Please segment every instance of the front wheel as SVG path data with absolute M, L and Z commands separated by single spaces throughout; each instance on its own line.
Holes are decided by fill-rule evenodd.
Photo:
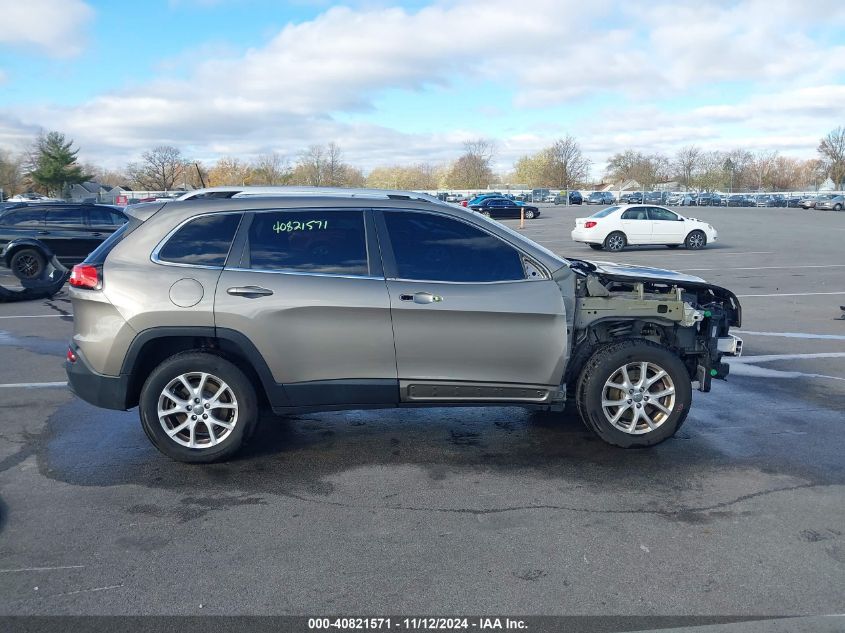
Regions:
M 691 406 L 692 392 L 690 378 L 682 361 L 668 349 L 646 340 L 626 340 L 599 348 L 584 366 L 576 385 L 576 403 L 581 419 L 596 435 L 609 444 L 625 448 L 650 446 L 661 442 L 674 435 L 684 422 Z
M 46 259 L 42 253 L 35 249 L 31 248 L 24 248 L 17 251 L 12 257 L 9 263 L 9 267 L 15 276 L 20 280 L 32 280 L 40 278 L 44 271 L 46 266 Z
M 695 230 L 688 235 L 685 241 L 686 248 L 692 250 L 698 250 L 704 248 L 708 242 L 706 236 L 701 230 Z
M 165 455 L 181 462 L 206 463 L 223 460 L 236 453 L 258 420 L 258 404 L 255 391 L 249 380 L 239 368 L 224 358 L 203 352 L 188 352 L 168 358 L 152 371 L 142 388 L 139 401 L 139 410 L 143 429 L 153 444 Z
M 836 204 L 834 207 L 834 211 L 840 211 L 843 209 L 843 205 L 841 204 Z
M 603 246 L 606 250 L 613 252 L 623 251 L 627 243 L 626 237 L 623 233 L 616 231 L 608 235 L 605 239 Z

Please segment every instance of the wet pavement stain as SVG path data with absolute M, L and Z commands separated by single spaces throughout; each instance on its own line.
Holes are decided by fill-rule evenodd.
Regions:
M 789 419 L 767 423 L 767 434 L 754 427 L 732 426 L 725 408 L 734 396 L 725 393 L 717 411 L 700 402 L 684 429 L 683 437 L 646 450 L 619 450 L 595 439 L 572 413 L 548 414 L 513 408 L 466 408 L 359 411 L 280 418 L 267 414 L 249 445 L 231 462 L 199 466 L 177 463 L 156 452 L 142 432 L 136 412 L 101 411 L 77 400 L 59 407 L 48 422 L 48 433 L 38 439 L 38 467 L 45 476 L 74 485 L 107 487 L 132 484 L 185 494 L 178 510 L 149 508 L 181 521 L 194 520 L 216 510 L 243 503 L 261 505 L 268 495 L 339 506 L 484 515 L 523 511 L 570 511 L 613 514 L 638 513 L 657 515 L 678 523 L 697 524 L 732 517 L 738 504 L 769 494 L 845 482 L 837 444 L 823 441 L 815 432 L 784 442 L 782 432 Z M 720 491 L 714 499 L 713 480 L 725 469 L 753 474 L 753 482 L 743 489 Z M 816 455 L 814 461 L 807 460 L 788 445 L 799 440 Z M 206 505 L 190 501 L 217 496 L 233 501 Z M 611 487 L 619 493 L 610 507 L 602 496 Z M 480 493 L 467 500 L 468 476 Z M 497 489 L 504 477 L 510 484 L 508 495 Z M 820 419 L 803 425 L 829 424 L 830 420 Z M 360 474 L 379 471 L 376 479 Z M 829 468 L 834 459 L 840 467 Z

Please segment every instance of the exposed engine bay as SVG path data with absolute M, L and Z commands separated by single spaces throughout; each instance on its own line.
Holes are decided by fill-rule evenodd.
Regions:
M 575 274 L 575 303 L 571 362 L 569 371 L 577 371 L 579 358 L 586 358 L 596 346 L 624 338 L 643 338 L 672 349 L 685 363 L 692 381 L 697 382 L 699 391 L 709 391 L 713 378 L 726 379 L 730 367 L 722 361 L 722 356 L 740 356 L 743 341 L 729 333 L 729 328 L 741 326 L 741 306 L 736 296 L 727 289 L 710 284 L 699 278 L 654 268 L 624 266 L 610 263 L 569 260 L 571 269 Z

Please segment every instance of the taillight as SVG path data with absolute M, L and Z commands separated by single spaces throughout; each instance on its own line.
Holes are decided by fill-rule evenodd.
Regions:
M 78 359 L 77 355 L 75 353 L 72 348 L 69 347 L 67 351 L 66 356 L 67 361 L 71 363 L 75 363 Z
M 586 221 L 584 227 L 587 228 L 591 228 L 597 225 L 597 222 L 595 221 Z
M 463 200 L 461 203 L 461 206 L 466 207 L 468 206 L 468 202 L 467 200 Z
M 98 289 L 101 287 L 100 271 L 98 267 L 86 264 L 78 264 L 73 267 L 68 283 L 72 286 L 77 288 Z

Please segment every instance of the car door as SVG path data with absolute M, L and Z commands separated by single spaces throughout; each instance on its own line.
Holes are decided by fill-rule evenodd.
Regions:
M 91 237 L 99 243 L 104 240 L 120 226 L 127 221 L 123 213 L 114 209 L 110 209 L 106 207 L 92 206 L 87 209 L 88 228 Z
M 396 362 L 402 401 L 510 401 L 545 402 L 556 392 L 562 376 L 567 349 L 565 310 L 560 289 L 548 276 L 538 275 L 529 279 L 525 271 L 526 257 L 510 244 L 468 220 L 422 211 L 376 211 L 395 336 Z
M 397 378 L 389 298 L 369 213 L 362 209 L 303 209 L 256 210 L 242 225 L 234 248 L 240 248 L 240 257 L 230 257 L 218 282 L 215 300 L 215 326 L 245 334 L 262 355 L 276 383 L 283 389 L 291 406 L 373 405 L 398 402 Z
M 665 208 L 650 206 L 648 210 L 649 217 L 651 221 L 652 239 L 653 243 L 660 244 L 679 244 L 683 242 L 685 238 L 685 224 L 682 218 L 675 213 Z
M 87 223 L 86 215 L 81 205 L 77 206 L 58 206 L 47 208 L 45 218 L 44 235 L 40 238 L 60 261 L 71 263 L 77 263 L 83 261 L 99 244 L 102 240 L 93 237 Z
M 647 207 L 641 206 L 636 206 L 628 209 L 623 212 L 620 220 L 622 229 L 625 234 L 629 244 L 645 244 L 650 243 L 652 236 L 651 222 L 648 217 L 648 212 Z

